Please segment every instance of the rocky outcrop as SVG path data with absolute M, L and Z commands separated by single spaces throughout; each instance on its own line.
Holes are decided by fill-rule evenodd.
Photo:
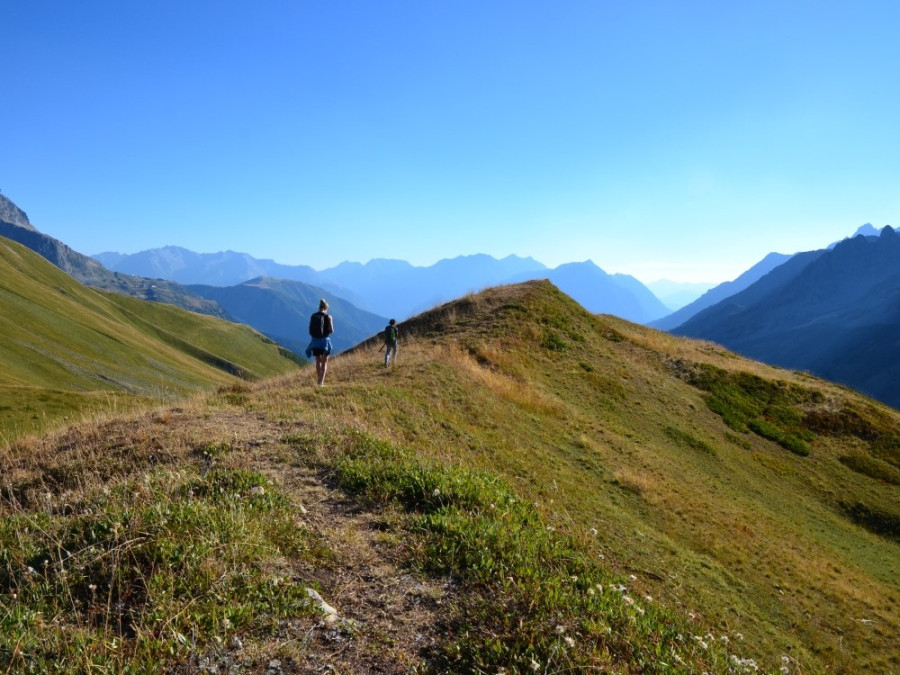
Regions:
M 23 211 L 4 195 L 0 194 L 0 222 L 6 223 L 30 231 L 36 231 L 30 222 L 25 212 Z

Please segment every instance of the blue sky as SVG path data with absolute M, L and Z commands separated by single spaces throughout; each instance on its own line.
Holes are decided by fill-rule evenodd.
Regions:
M 716 282 L 732 279 L 771 251 L 787 253 L 824 247 L 866 223 L 896 225 L 900 211 L 900 50 L 896 40 L 900 9 L 898 2 L 696 1 L 286 0 L 234 1 L 6 0 L 1 3 L 3 104 L 0 108 L 0 190 L 26 211 L 35 226 L 84 253 L 137 251 L 172 244 L 203 252 L 230 250 L 321 269 L 345 260 L 399 257 L 419 266 L 470 253 L 531 256 L 550 266 L 590 259 L 607 271 L 629 273 L 647 283 L 659 279 Z

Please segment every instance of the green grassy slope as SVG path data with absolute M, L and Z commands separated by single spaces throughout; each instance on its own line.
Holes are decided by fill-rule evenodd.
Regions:
M 0 429 L 8 437 L 36 430 L 84 410 L 110 409 L 155 400 L 163 400 L 233 381 L 235 377 L 253 379 L 286 372 L 296 367 L 277 346 L 249 328 L 168 306 L 88 289 L 26 248 L 7 239 L 0 239 L 0 376 Z
M 900 413 L 816 378 L 748 361 L 709 343 L 681 339 L 611 317 L 591 315 L 547 282 L 531 282 L 473 294 L 404 323 L 397 367 L 384 368 L 375 340 L 332 360 L 325 389 L 314 387 L 309 372 L 225 388 L 193 410 L 119 421 L 0 453 L 5 499 L 0 506 L 10 525 L 0 536 L 0 614 L 9 617 L 0 649 L 16 672 L 57 661 L 139 672 L 213 656 L 261 673 L 271 657 L 359 672 L 376 660 L 386 672 L 428 672 L 807 673 L 898 672 L 900 666 Z M 341 569 L 347 550 L 325 540 L 364 511 L 374 511 L 374 530 L 406 567 L 390 574 L 440 586 L 437 629 L 432 615 L 419 626 L 380 627 L 376 617 L 418 611 L 385 604 L 369 585 L 371 567 Z M 294 594 L 313 582 L 359 623 L 326 628 Z M 315 477 L 353 497 L 345 511 L 319 515 L 327 525 L 313 527 L 320 499 L 306 492 Z M 414 644 L 419 631 L 435 642 L 425 651 Z M 335 538 L 356 546 L 362 533 Z M 34 615 L 59 617 L 57 622 L 34 621 Z
M 739 632 L 750 648 L 776 665 L 783 654 L 816 671 L 833 669 L 886 671 L 900 667 L 896 643 L 900 622 L 900 417 L 893 409 L 810 377 L 748 361 L 711 344 L 679 339 L 611 317 L 589 315 L 551 286 L 537 283 L 472 296 L 406 323 L 402 333 L 418 336 L 401 351 L 402 368 L 381 371 L 369 346 L 369 363 L 355 363 L 332 396 L 315 399 L 336 415 L 348 409 L 376 433 L 446 461 L 499 472 L 558 525 L 583 532 L 597 530 L 596 551 L 635 575 L 663 602 L 684 607 L 716 625 L 733 640 Z

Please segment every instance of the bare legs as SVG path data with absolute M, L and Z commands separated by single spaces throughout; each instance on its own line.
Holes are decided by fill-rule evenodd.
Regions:
M 327 363 L 328 355 L 316 355 L 316 364 L 317 384 L 323 387 L 327 370 Z

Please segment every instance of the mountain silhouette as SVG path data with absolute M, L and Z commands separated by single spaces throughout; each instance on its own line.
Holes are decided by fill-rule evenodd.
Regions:
M 337 286 L 351 290 L 362 306 L 376 313 L 401 319 L 463 295 L 502 283 L 519 274 L 539 275 L 547 268 L 536 260 L 511 255 L 499 260 L 483 253 L 440 260 L 429 267 L 420 267 L 401 260 L 376 259 L 364 264 L 347 262 L 321 272 L 321 276 Z
M 712 340 L 744 355 L 783 367 L 805 370 L 854 388 L 896 407 L 900 406 L 900 273 L 900 236 L 886 226 L 878 237 L 857 236 L 838 243 L 833 248 L 798 254 L 743 291 L 698 314 L 672 331 L 676 334 Z
M 233 286 L 261 276 L 289 279 L 313 284 L 318 280 L 316 271 L 307 266 L 283 265 L 267 259 L 257 259 L 247 254 L 230 251 L 214 253 L 197 253 L 178 246 L 167 246 L 126 255 L 113 252 L 107 252 L 91 256 L 111 270 L 154 278 L 162 278 L 185 284 L 198 284 L 218 286 Z
M 377 315 L 403 319 L 465 294 L 497 285 L 546 278 L 551 280 L 592 312 L 613 314 L 644 324 L 670 312 L 647 287 L 630 275 L 608 274 L 592 262 L 570 263 L 551 269 L 530 257 L 508 256 L 500 260 L 485 254 L 464 255 L 440 260 L 431 266 L 415 266 L 406 261 L 393 259 L 373 259 L 366 263 L 346 261 L 318 272 L 307 266 L 282 265 L 270 260 L 259 260 L 245 253 L 223 252 L 212 254 L 200 254 L 178 247 L 171 246 L 128 255 L 108 252 L 94 256 L 112 269 L 131 273 L 152 275 L 185 283 L 212 286 L 237 285 L 256 277 L 279 278 L 308 283 L 346 300 L 359 308 Z
M 790 255 L 771 253 L 734 280 L 725 282 L 716 286 L 705 293 L 698 299 L 660 319 L 650 322 L 650 326 L 663 330 L 670 330 L 676 328 L 700 312 L 747 288 L 772 270 L 790 259 Z

